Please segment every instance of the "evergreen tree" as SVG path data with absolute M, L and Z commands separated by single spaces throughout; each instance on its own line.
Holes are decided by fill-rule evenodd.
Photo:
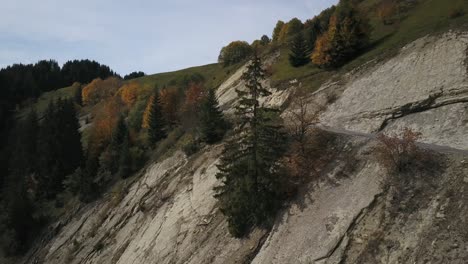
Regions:
M 38 147 L 39 157 L 39 172 L 40 176 L 39 181 L 41 192 L 48 198 L 54 198 L 57 193 L 63 190 L 63 181 L 66 175 L 73 173 L 81 163 L 83 154 L 82 155 L 81 136 L 79 130 L 79 124 L 73 102 L 70 100 L 62 100 L 60 99 L 55 102 L 51 102 L 46 111 L 41 125 L 39 131 Z
M 271 41 L 271 39 L 266 35 L 262 35 L 262 38 L 261 36 L 260 41 L 261 45 L 265 46 L 269 44 Z
M 125 122 L 125 119 L 123 115 L 121 115 L 118 120 L 116 126 L 113 131 L 111 138 L 111 140 L 110 145 L 114 147 L 115 148 L 119 148 L 117 147 L 121 146 L 128 134 L 128 130 L 127 126 Z
M 210 89 L 207 96 L 204 101 L 201 107 L 200 128 L 203 140 L 209 144 L 212 144 L 222 139 L 225 133 L 227 128 L 227 124 L 225 120 L 222 112 L 219 108 L 217 100 L 214 89 Z
M 166 137 L 164 117 L 162 113 L 161 101 L 160 100 L 159 93 L 155 91 L 153 101 L 150 108 L 148 124 L 148 138 L 151 145 L 153 145 L 162 139 Z
M 305 25 L 305 31 L 304 29 L 305 38 L 307 42 L 307 44 L 311 51 L 314 49 L 317 38 L 325 31 L 321 27 L 321 20 L 319 17 L 315 17 L 312 19 L 307 21 Z
M 294 38 L 291 43 L 289 58 L 289 60 L 290 64 L 294 67 L 299 67 L 308 64 L 310 61 L 310 49 L 302 33 L 298 33 Z
M 58 176 L 56 175 L 57 159 L 58 155 L 57 151 L 58 145 L 56 139 L 58 127 L 56 121 L 56 106 L 55 102 L 51 101 L 46 109 L 39 131 L 38 147 L 39 169 L 39 188 L 42 196 L 49 197 L 53 197 L 59 186 L 58 184 L 54 184 L 55 180 Z
M 90 202 L 98 196 L 99 192 L 98 184 L 96 182 L 95 177 L 98 171 L 99 161 L 97 157 L 90 153 L 88 153 L 84 169 L 79 171 L 80 175 L 76 175 L 79 177 L 79 199 L 83 202 Z
M 112 155 L 111 155 L 114 163 L 114 167 L 112 169 L 111 173 L 117 173 L 121 177 L 125 177 L 129 175 L 130 169 L 130 162 L 131 164 L 129 149 L 130 146 L 128 126 L 126 125 L 125 120 L 122 115 L 119 119 L 113 134 L 109 148 L 110 148 Z
M 123 143 L 122 143 L 119 155 L 119 162 L 118 175 L 122 178 L 127 178 L 131 171 L 131 165 L 130 148 L 130 144 L 128 134 L 124 139 Z
M 111 175 L 117 172 L 119 168 L 120 156 L 121 149 L 125 139 L 128 135 L 128 129 L 123 116 L 121 115 L 118 120 L 116 125 L 112 132 L 110 143 L 107 149 L 101 154 L 100 163 L 100 169 L 99 167 L 100 173 L 107 172 Z
M 33 173 L 37 170 L 37 132 L 39 127 L 38 118 L 35 110 L 31 110 L 26 118 L 19 126 L 16 136 L 17 140 L 15 144 L 16 150 L 12 154 L 17 159 L 16 164 L 12 165 L 12 170 L 22 170 L 22 176 Z
M 82 94 L 82 88 L 81 84 L 77 83 L 74 83 L 73 85 L 75 90 L 74 93 L 74 99 L 75 103 L 81 106 L 83 105 Z
M 215 197 L 221 201 L 221 210 L 227 218 L 231 234 L 237 237 L 244 236 L 253 225 L 269 225 L 276 211 L 280 207 L 282 196 L 281 171 L 277 161 L 283 154 L 285 150 L 285 135 L 282 131 L 277 110 L 260 106 L 258 99 L 271 93 L 262 86 L 261 82 L 265 77 L 260 58 L 255 54 L 251 63 L 242 77 L 246 84 L 246 90 L 236 90 L 240 99 L 236 114 L 240 119 L 235 135 L 225 147 L 219 167 L 220 172 L 215 176 L 223 181 L 223 185 L 215 188 L 216 193 Z
M 12 231 L 13 239 L 10 244 L 6 249 L 8 254 L 17 254 L 24 253 L 28 246 L 37 228 L 35 228 L 38 224 L 36 220 L 33 216 L 34 212 L 34 204 L 28 195 L 26 183 L 26 177 L 18 177 L 18 175 L 10 175 L 7 185 L 6 196 L 5 196 L 7 219 L 6 227 Z
M 57 123 L 58 121 L 58 138 L 60 149 L 59 157 L 61 160 L 63 171 L 62 170 L 63 176 L 74 172 L 77 167 L 81 164 L 83 156 L 81 140 L 81 135 L 79 131 L 80 126 L 75 107 L 73 101 L 70 99 L 61 101 L 61 105 L 59 105 Z
M 35 111 L 33 109 L 24 120 L 19 122 L 12 132 L 11 139 L 14 139 L 11 154 L 9 158 L 9 168 L 3 193 L 1 201 L 4 202 L 7 217 L 5 227 L 11 230 L 13 238 L 12 242 L 6 250 L 11 254 L 15 254 L 23 252 L 28 244 L 37 223 L 33 216 L 34 212 L 34 205 L 29 193 L 35 192 L 37 188 L 33 185 L 37 163 L 37 139 L 38 119 Z

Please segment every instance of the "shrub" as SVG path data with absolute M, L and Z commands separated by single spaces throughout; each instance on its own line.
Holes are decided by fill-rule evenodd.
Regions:
M 235 41 L 224 47 L 222 48 L 219 55 L 218 60 L 218 62 L 222 63 L 226 66 L 228 66 L 242 61 L 248 58 L 253 52 L 253 48 L 247 42 L 243 41 Z
M 137 146 L 135 146 L 130 148 L 131 166 L 132 171 L 136 171 L 143 167 L 145 163 L 147 158 L 146 155 L 145 150 Z
M 102 241 L 99 241 L 98 243 L 94 245 L 93 249 L 95 250 L 93 251 L 101 251 L 104 247 L 104 245 Z
M 451 10 L 449 14 L 449 18 L 452 19 L 460 17 L 465 15 L 465 13 L 464 9 L 460 7 L 456 7 Z
M 175 128 L 169 132 L 166 138 L 162 140 L 157 144 L 156 151 L 153 152 L 154 157 L 158 158 L 163 157 L 175 146 L 180 138 L 184 135 L 184 131 L 181 127 L 177 127 Z
M 395 0 L 384 0 L 377 8 L 377 15 L 384 25 L 392 24 L 393 23 L 393 19 L 392 19 L 398 9 L 398 5 Z
M 183 141 L 182 142 L 182 149 L 187 156 L 190 156 L 194 154 L 200 150 L 201 145 L 199 141 L 195 138 L 193 136 L 189 135 L 190 136 L 185 137 Z
M 417 140 L 421 137 L 421 133 L 416 132 L 406 127 L 400 135 L 387 136 L 383 134 L 379 134 L 377 137 L 379 144 L 374 149 L 377 158 L 380 163 L 391 172 L 398 173 L 409 171 L 412 169 L 429 171 L 433 171 L 439 167 L 438 162 L 434 159 L 435 155 L 430 151 L 417 146 Z

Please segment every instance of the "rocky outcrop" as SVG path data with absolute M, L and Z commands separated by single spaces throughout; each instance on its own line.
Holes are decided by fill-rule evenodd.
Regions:
M 332 89 L 343 91 L 337 101 L 329 106 L 327 111 L 321 117 L 322 123 L 334 127 L 340 127 L 352 130 L 365 132 L 390 131 L 406 126 L 410 126 L 423 134 L 423 142 L 447 144 L 451 146 L 468 148 L 468 139 L 461 137 L 466 127 L 465 115 L 460 115 L 460 111 L 468 104 L 468 77 L 466 61 L 466 54 L 468 46 L 468 33 L 449 32 L 442 36 L 428 36 L 407 45 L 397 56 L 351 76 L 347 76 L 350 80 Z M 453 132 L 445 136 L 438 133 L 448 129 Z M 330 89 L 322 89 L 321 93 L 331 93 Z M 431 126 L 426 116 L 431 116 Z

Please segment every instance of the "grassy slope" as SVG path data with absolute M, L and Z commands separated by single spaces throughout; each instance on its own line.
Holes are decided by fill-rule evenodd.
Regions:
M 74 93 L 73 87 L 69 85 L 69 87 L 62 88 L 57 90 L 44 93 L 38 98 L 36 102 L 33 106 L 34 108 L 37 112 L 40 117 L 42 114 L 46 109 L 48 105 L 51 101 L 54 101 L 60 98 L 64 99 L 72 97 Z M 29 112 L 31 108 L 25 108 L 20 110 L 17 114 L 17 118 L 22 118 L 26 116 Z
M 369 16 L 370 22 L 373 29 L 371 37 L 372 45 L 370 49 L 336 71 L 324 71 L 310 64 L 300 68 L 294 68 L 289 65 L 288 58 L 289 49 L 286 47 L 281 48 L 281 57 L 274 67 L 273 81 L 280 84 L 293 79 L 299 79 L 305 87 L 312 91 L 318 89 L 321 84 L 335 74 L 348 71 L 369 61 L 376 58 L 384 58 L 394 53 L 400 48 L 406 44 L 428 34 L 432 34 L 445 31 L 450 28 L 458 28 L 464 26 L 468 21 L 468 15 L 453 19 L 449 19 L 450 12 L 456 8 L 461 8 L 468 12 L 468 1 L 464 0 L 450 0 L 449 4 L 447 0 L 421 0 L 421 3 L 409 11 L 400 23 L 396 23 L 393 25 L 386 26 L 381 23 L 375 15 L 373 8 L 377 2 L 376 0 L 366 0 L 361 3 L 363 8 L 370 9 Z
M 222 65 L 215 63 L 202 66 L 193 67 L 177 71 L 171 72 L 161 73 L 145 76 L 133 80 L 139 82 L 146 86 L 147 85 L 153 86 L 156 84 L 160 86 L 169 86 L 171 82 L 178 82 L 182 80 L 185 76 L 193 74 L 198 73 L 202 74 L 205 78 L 205 86 L 208 88 L 212 88 L 217 87 L 231 74 L 232 74 L 239 65 L 236 65 L 224 68 Z

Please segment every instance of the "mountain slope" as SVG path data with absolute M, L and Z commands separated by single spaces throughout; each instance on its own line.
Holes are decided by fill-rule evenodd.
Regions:
M 190 158 L 178 151 L 163 161 L 148 166 L 139 178 L 134 178 L 118 189 L 57 223 L 50 231 L 51 235 L 30 252 L 23 263 L 154 263 L 306 263 L 385 263 L 412 262 L 465 263 L 468 259 L 466 239 L 466 220 L 468 216 L 468 179 L 464 176 L 467 169 L 463 154 L 440 153 L 435 155 L 439 168 L 430 171 L 422 170 L 407 174 L 402 173 L 398 176 L 406 181 L 400 198 L 384 184 L 389 176 L 377 161 L 373 149 L 376 143 L 372 139 L 350 135 L 336 135 L 333 157 L 320 173 L 321 182 L 304 186 L 297 198 L 280 213 L 272 230 L 257 229 L 246 239 L 236 239 L 229 236 L 224 218 L 217 208 L 212 189 L 217 183 L 215 178 L 216 166 L 223 144 L 205 148 Z M 463 97 L 466 78 L 465 52 L 468 47 L 467 33 L 452 32 L 434 37 L 423 38 L 404 47 L 396 57 L 345 76 L 338 83 L 328 82 L 312 95 L 310 100 L 330 102 L 321 117 L 323 124 L 363 132 L 372 132 L 381 128 L 386 116 L 399 116 L 408 104 L 423 101 L 436 91 L 442 91 L 442 95 L 403 117 L 385 122 L 384 130 L 390 133 L 405 127 L 421 128 L 423 135 L 422 141 L 458 147 L 468 122 L 456 121 L 468 119 L 465 100 L 447 107 L 436 104 Z M 242 67 L 217 90 L 223 109 L 231 109 L 236 99 L 229 95 L 234 89 L 244 87 L 239 78 Z M 265 102 L 286 107 L 287 95 L 296 88 L 292 86 L 285 90 L 277 90 Z M 432 110 L 447 114 L 431 121 L 442 133 L 415 124 L 425 121 Z M 428 75 L 422 80 L 414 76 L 424 72 Z M 368 105 L 369 111 L 362 113 L 360 105 Z M 446 110 L 452 106 L 462 107 L 454 110 Z M 451 65 L 436 63 L 440 59 Z

